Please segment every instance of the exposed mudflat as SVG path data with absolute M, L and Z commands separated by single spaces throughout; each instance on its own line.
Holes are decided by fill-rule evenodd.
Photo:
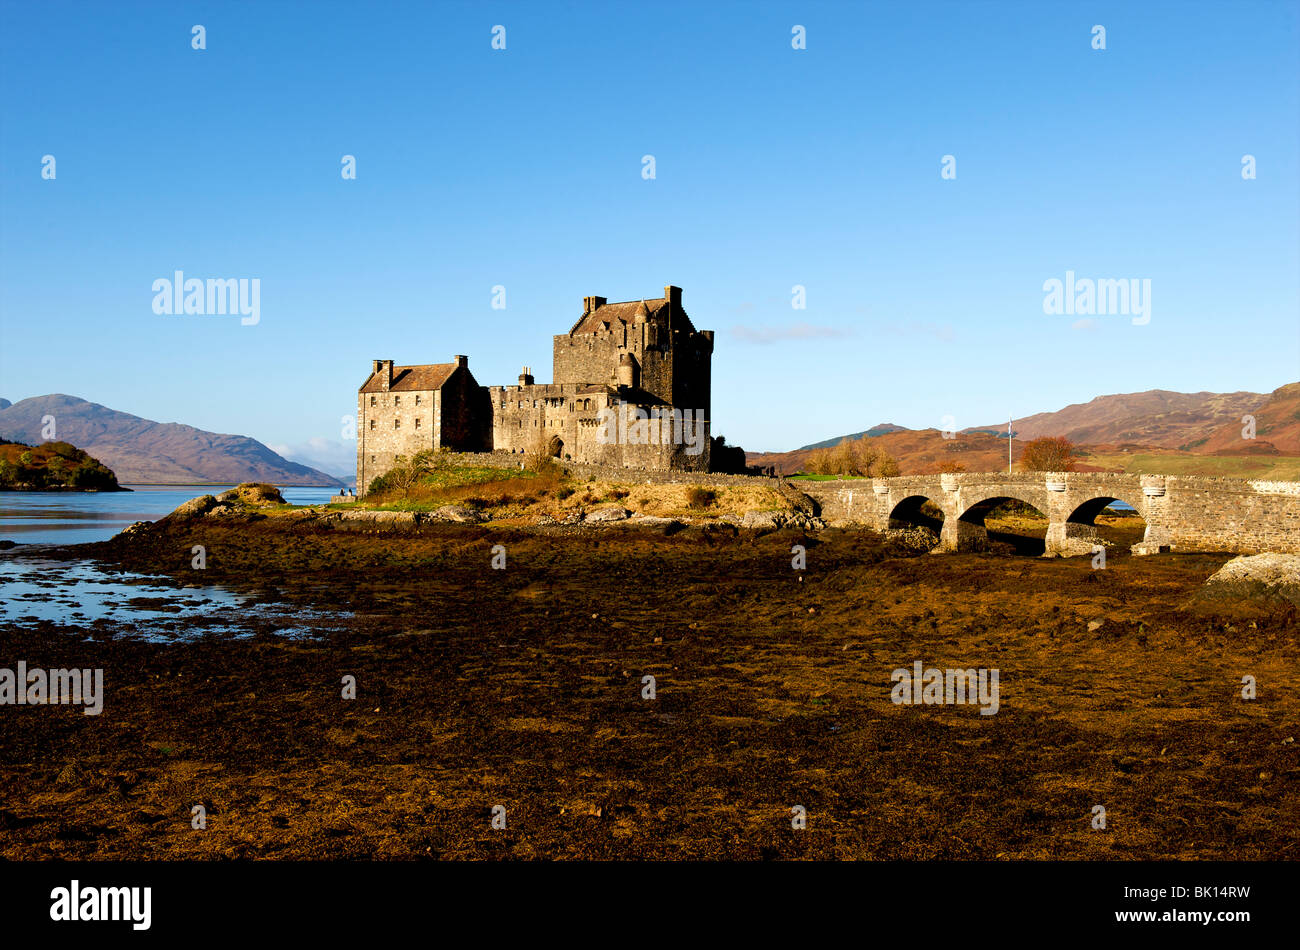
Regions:
M 105 565 L 239 590 L 242 604 L 338 612 L 318 640 L 282 637 L 284 610 L 257 613 L 243 640 L 220 634 L 155 643 L 82 623 L 0 617 L 0 666 L 104 668 L 104 713 L 88 717 L 76 706 L 0 706 L 0 857 L 39 858 L 1057 858 L 1300 858 L 1300 634 L 1294 606 L 1247 601 L 1207 602 L 1193 596 L 1228 555 L 1127 556 L 1118 546 L 1100 571 L 1089 561 L 970 555 L 901 556 L 869 532 L 763 533 L 690 527 L 674 533 L 620 526 L 572 531 L 445 525 L 371 533 L 276 519 L 210 519 L 156 528 L 47 557 L 98 557 Z M 901 706 L 890 701 L 891 670 L 923 665 L 1000 670 L 1000 711 L 985 717 L 973 706 Z M 791 544 L 807 546 L 807 571 L 791 570 Z M 205 545 L 207 570 L 191 570 L 192 545 Z M 358 699 L 341 699 L 343 676 L 356 676 Z M 1257 679 L 1258 699 L 1241 699 L 1242 676 Z M 207 830 L 191 829 L 193 805 L 206 807 Z M 807 829 L 791 829 L 791 807 L 807 809 Z M 656 677 L 657 699 L 642 699 L 644 675 Z M 1094 805 L 1106 808 L 1106 830 L 1091 828 Z M 505 546 L 506 569 L 490 568 L 496 544 Z M 491 828 L 494 805 L 505 807 L 506 829 Z

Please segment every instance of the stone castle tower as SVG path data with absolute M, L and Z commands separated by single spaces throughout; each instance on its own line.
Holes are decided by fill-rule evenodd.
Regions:
M 654 470 L 709 470 L 711 365 L 714 331 L 697 331 L 682 306 L 680 287 L 666 286 L 663 297 L 609 304 L 604 297 L 584 297 L 583 313 L 567 333 L 553 337 L 553 383 L 537 384 L 528 366 L 520 373 L 518 385 L 482 387 L 473 379 L 465 356 L 455 356 L 453 363 L 395 367 L 391 361 L 373 361 L 371 373 L 359 390 L 357 486 L 363 493 L 374 478 L 390 469 L 396 456 L 441 446 L 460 451 L 545 452 L 560 459 Z

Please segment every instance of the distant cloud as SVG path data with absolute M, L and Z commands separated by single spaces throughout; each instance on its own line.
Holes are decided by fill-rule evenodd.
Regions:
M 789 326 L 767 327 L 751 327 L 736 325 L 731 328 L 731 335 L 740 341 L 758 344 L 769 344 L 781 341 L 824 338 L 838 338 L 851 335 L 846 331 L 832 327 L 811 325 L 806 323 L 797 323 Z
M 1098 325 L 1097 321 L 1087 318 L 1075 321 L 1072 325 L 1072 329 L 1089 331 L 1097 329 Z
M 939 324 L 928 322 L 906 320 L 895 324 L 886 324 L 881 328 L 887 333 L 898 336 L 919 336 L 932 337 L 942 342 L 950 342 L 954 337 L 953 327 L 949 324 Z

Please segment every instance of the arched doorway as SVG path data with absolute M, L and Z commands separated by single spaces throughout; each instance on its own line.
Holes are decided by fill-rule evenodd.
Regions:
M 563 453 L 564 445 L 563 441 L 557 436 L 552 436 L 548 442 L 547 453 L 550 457 L 561 458 Z

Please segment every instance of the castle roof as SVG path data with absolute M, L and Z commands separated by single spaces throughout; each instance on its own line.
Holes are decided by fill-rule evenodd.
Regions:
M 428 364 L 408 366 L 393 366 L 393 380 L 388 391 L 402 392 L 411 391 L 437 391 L 445 384 L 457 367 L 456 363 L 445 364 Z M 359 391 L 364 393 L 381 392 L 380 373 L 373 373 Z
M 640 310 L 640 321 L 667 324 L 670 311 L 670 301 L 665 298 L 602 304 L 584 314 L 569 331 L 569 335 L 605 332 L 621 324 L 631 325 L 637 321 Z M 694 328 L 685 312 L 679 306 L 674 318 L 675 327 L 694 333 Z

